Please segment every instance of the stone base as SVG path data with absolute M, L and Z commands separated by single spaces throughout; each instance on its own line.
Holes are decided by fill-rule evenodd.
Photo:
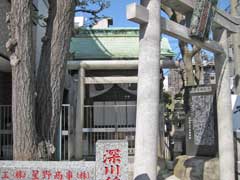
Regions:
M 184 156 L 180 156 L 176 158 L 176 163 L 174 169 L 174 175 L 178 178 L 182 180 L 219 180 L 219 162 L 217 158 L 203 157 Z

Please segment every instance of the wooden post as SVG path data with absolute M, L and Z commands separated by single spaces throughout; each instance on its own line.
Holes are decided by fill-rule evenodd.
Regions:
M 141 5 L 149 11 L 149 15 L 148 22 L 140 25 L 140 40 L 138 72 L 138 79 L 137 102 L 137 111 L 136 130 L 135 149 L 134 172 L 134 179 L 137 180 L 143 179 L 150 180 L 156 180 L 157 176 L 157 146 L 159 118 L 159 96 L 160 74 L 160 16 L 160 0 L 141 0 Z
M 83 133 L 84 115 L 84 107 L 85 89 L 85 81 L 84 83 L 85 75 L 85 70 L 84 68 L 80 68 L 79 71 L 79 75 L 78 80 L 79 78 L 78 85 L 77 101 L 76 118 L 75 135 L 75 160 L 81 160 L 83 155 Z
M 234 164 L 235 166 L 234 155 L 233 133 L 232 120 L 231 98 L 230 85 L 229 69 L 228 54 L 228 47 L 227 32 L 225 29 L 221 34 L 217 34 L 217 32 L 214 33 L 220 37 L 220 43 L 223 47 L 226 53 L 219 53 L 215 55 L 216 66 L 217 88 L 217 105 L 218 127 L 218 134 L 219 154 L 220 177 L 220 180 L 235 180 L 235 171 Z

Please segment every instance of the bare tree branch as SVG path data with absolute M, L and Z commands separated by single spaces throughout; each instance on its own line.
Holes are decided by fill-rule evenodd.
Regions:
M 106 16 L 99 16 L 98 14 L 102 11 L 110 6 L 110 1 L 104 0 L 94 0 L 96 1 L 90 0 L 79 0 L 81 1 L 77 1 L 77 7 L 75 11 L 75 13 L 80 12 L 90 14 L 92 17 L 89 18 L 89 20 L 94 22 L 95 23 L 100 19 L 104 18 Z M 94 5 L 95 9 L 90 9 L 90 5 Z
M 195 80 L 198 86 L 200 83 L 202 71 L 202 63 L 200 51 L 198 51 L 195 55 L 194 57 L 195 61 Z
M 196 55 L 200 50 L 202 48 L 200 48 L 196 46 L 194 46 L 192 51 L 191 54 L 192 52 L 192 57 Z

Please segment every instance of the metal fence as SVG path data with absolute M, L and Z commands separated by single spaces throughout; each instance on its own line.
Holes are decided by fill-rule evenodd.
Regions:
M 94 105 L 86 105 L 85 110 L 83 134 L 83 154 L 86 159 L 91 159 L 95 157 L 95 144 L 97 140 L 111 140 L 124 139 L 128 140 L 129 151 L 129 155 L 134 155 L 134 150 L 136 115 L 136 102 L 126 102 L 102 102 L 94 103 Z M 0 105 L 0 159 L 12 159 L 12 147 L 13 141 L 12 136 L 11 105 Z M 62 111 L 59 126 L 56 158 L 59 160 L 70 160 L 69 153 L 68 154 L 69 146 L 69 141 L 68 137 L 69 133 L 69 123 L 72 116 L 72 107 L 68 104 L 62 104 Z
M 11 160 L 13 157 L 13 145 L 12 126 L 11 105 L 0 105 L 0 160 Z M 63 104 L 62 107 L 62 111 L 59 126 L 59 132 L 61 136 L 59 137 L 60 142 L 56 143 L 58 144 L 57 155 L 57 159 L 62 160 L 68 160 L 68 145 L 67 147 L 68 141 L 68 124 L 70 117 L 71 113 L 70 112 L 71 108 L 69 104 Z
M 85 106 L 85 110 L 83 134 L 83 154 L 86 159 L 94 158 L 95 154 L 95 145 L 98 140 L 115 140 L 124 139 L 128 140 L 128 148 L 130 156 L 134 154 L 135 129 L 136 123 L 136 101 L 119 101 L 117 102 L 97 102 L 93 105 L 89 105 Z
M 124 139 L 128 140 L 128 146 L 129 155 L 134 155 L 134 148 L 136 116 L 136 101 L 133 102 L 98 102 L 93 105 L 85 105 L 84 110 L 84 117 L 83 140 L 83 155 L 85 159 L 90 160 L 95 159 L 95 145 L 98 140 L 113 140 Z M 62 113 L 60 121 L 60 126 L 59 130 L 58 143 L 59 147 L 57 149 L 62 150 L 57 152 L 57 160 L 70 160 L 69 152 L 68 152 L 70 144 L 68 139 L 69 131 L 69 125 L 70 119 L 72 115 L 70 105 L 64 104 L 62 107 Z
M 58 141 L 57 156 L 58 156 L 57 159 L 60 160 L 70 160 L 69 154 L 68 151 L 69 143 L 68 139 L 69 131 L 69 124 L 71 116 L 71 106 L 68 104 L 63 104 L 62 107 L 62 111 L 60 119 L 59 128 L 59 134 L 58 138 L 59 142 Z
M 12 131 L 11 114 L 11 105 L 0 105 L 0 159 L 4 160 L 8 159 L 12 159 L 12 153 L 13 155 L 12 146 L 13 142 Z

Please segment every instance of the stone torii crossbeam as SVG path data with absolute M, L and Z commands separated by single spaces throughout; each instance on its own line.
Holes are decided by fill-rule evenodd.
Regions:
M 234 180 L 235 178 L 233 139 L 231 102 L 229 77 L 228 62 L 228 51 L 227 32 L 239 32 L 240 23 L 239 19 L 231 16 L 217 9 L 214 19 L 217 28 L 214 32 L 214 39 L 217 41 L 199 41 L 189 36 L 189 28 L 169 20 L 160 17 L 160 0 L 141 0 L 141 6 L 134 3 L 127 6 L 127 19 L 140 24 L 140 49 L 139 58 L 138 85 L 137 108 L 136 133 L 135 146 L 135 151 L 134 174 L 135 180 L 149 180 L 147 179 L 156 180 L 157 176 L 157 142 L 159 114 L 159 58 L 160 32 L 171 36 L 183 41 L 197 46 L 215 53 L 217 77 L 217 95 L 218 133 L 219 155 L 220 180 Z M 162 3 L 173 9 L 186 15 L 192 13 L 194 6 L 193 0 L 163 0 Z

